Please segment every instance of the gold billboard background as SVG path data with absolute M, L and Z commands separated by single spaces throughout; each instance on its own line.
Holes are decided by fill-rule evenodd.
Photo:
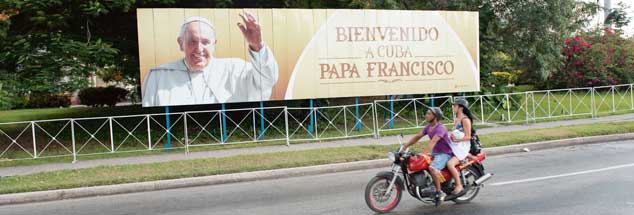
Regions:
M 155 66 L 174 61 L 183 57 L 176 42 L 182 21 L 189 17 L 198 16 L 208 19 L 215 27 L 217 42 L 214 56 L 221 58 L 240 58 L 249 61 L 249 56 L 246 42 L 236 23 L 241 22 L 239 14 L 246 11 L 255 15 L 261 27 L 263 41 L 271 48 L 279 66 L 279 78 L 273 90 L 270 100 L 378 95 L 433 93 L 468 91 L 479 91 L 478 13 L 458 11 L 419 11 L 373 10 L 313 9 L 178 9 L 138 9 L 137 14 L 141 79 L 143 80 L 148 71 Z M 448 39 L 431 48 L 444 53 L 430 53 L 439 56 L 454 55 L 462 50 L 443 50 L 449 44 L 454 48 L 455 43 L 465 48 L 469 62 L 456 61 L 461 64 L 474 63 L 476 71 L 457 71 L 456 75 L 461 80 L 436 81 L 434 85 L 424 86 L 414 82 L 408 83 L 402 82 L 362 84 L 340 85 L 336 87 L 329 85 L 320 85 L 318 80 L 313 80 L 320 73 L 318 64 L 311 67 L 302 67 L 323 57 L 324 53 L 328 54 L 333 53 L 339 55 L 346 53 L 353 54 L 362 50 L 352 50 L 356 47 L 363 47 L 363 43 L 337 44 L 332 40 L 333 34 L 317 35 L 321 28 L 327 31 L 338 26 L 353 25 L 364 26 L 382 23 L 425 23 L 432 20 L 452 32 L 442 32 L 442 34 L 455 34 L 458 40 Z M 287 93 L 292 72 L 296 70 L 294 86 L 291 93 Z M 417 46 L 417 49 L 426 49 L 425 44 L 410 43 L 405 46 Z M 312 47 L 308 47 L 310 40 L 321 41 Z M 394 20 L 395 15 L 399 15 L 401 20 Z M 331 50 L 323 52 L 324 47 Z M 305 55 L 300 62 L 301 54 Z M 367 21 L 368 17 L 374 20 Z M 297 71 L 298 66 L 303 68 Z

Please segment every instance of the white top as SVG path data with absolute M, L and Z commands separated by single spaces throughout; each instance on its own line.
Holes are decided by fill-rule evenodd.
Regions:
M 146 75 L 142 92 L 143 106 L 163 106 L 220 103 L 256 101 L 269 100 L 273 87 L 277 81 L 279 72 L 278 66 L 273 54 L 268 47 L 264 46 L 259 52 L 248 50 L 252 60 L 248 62 L 238 58 L 212 58 L 208 66 L 201 71 L 189 71 L 184 59 L 182 59 L 159 66 L 153 69 Z
M 455 142 L 450 143 L 450 146 L 454 155 L 455 156 L 460 160 L 462 160 L 466 158 L 470 150 L 470 141 L 463 141 L 461 142 Z M 464 138 L 465 134 L 461 131 L 455 128 L 452 132 L 453 136 L 457 139 L 459 139 Z

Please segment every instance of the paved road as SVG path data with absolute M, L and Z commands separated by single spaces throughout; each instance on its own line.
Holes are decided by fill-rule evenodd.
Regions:
M 406 195 L 393 214 L 485 214 L 489 215 L 506 214 L 573 214 L 578 215 L 593 214 L 634 214 L 634 141 L 587 145 L 491 157 L 485 161 L 488 170 L 495 172 L 495 176 L 482 191 L 475 201 L 467 205 L 444 204 L 438 208 L 424 205 Z M 383 169 L 368 170 L 274 180 L 201 187 L 70 200 L 7 206 L 0 207 L 0 214 L 41 214 L 45 215 L 62 214 L 208 214 L 372 214 L 365 204 L 362 196 L 365 184 L 373 174 Z
M 314 149 L 379 144 L 391 144 L 398 143 L 397 136 L 384 136 L 379 139 L 367 138 L 332 140 L 325 141 L 318 144 L 310 143 L 294 143 L 289 147 L 282 145 L 265 146 L 250 148 L 245 148 L 194 152 L 189 154 L 179 153 L 162 154 L 103 159 L 91 160 L 84 160 L 80 157 L 78 163 L 57 163 L 27 166 L 8 167 L 0 168 L 0 176 L 22 175 L 59 170 L 88 168 L 98 166 L 163 162 L 167 161 L 229 156 L 245 154 L 252 154 L 283 151 L 293 151 Z M 594 118 L 579 119 L 515 125 L 486 128 L 477 130 L 479 134 L 485 134 L 516 131 L 574 125 L 599 123 L 604 122 L 629 121 L 634 121 L 634 114 L 625 114 Z M 409 139 L 412 136 L 406 136 L 405 139 Z

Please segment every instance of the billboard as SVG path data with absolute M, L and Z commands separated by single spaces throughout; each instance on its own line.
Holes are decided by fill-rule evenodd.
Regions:
M 479 91 L 479 63 L 478 12 L 459 11 L 351 10 L 347 9 L 137 9 L 137 17 L 143 106 L 159 106 L 321 98 L 408 94 L 443 93 L 471 91 Z

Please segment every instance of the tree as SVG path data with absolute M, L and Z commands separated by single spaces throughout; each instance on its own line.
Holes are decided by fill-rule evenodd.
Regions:
M 125 70 L 128 63 L 135 62 L 136 56 L 131 58 L 129 54 L 120 55 L 122 47 L 113 46 L 112 38 L 108 38 L 106 32 L 112 31 L 107 25 L 95 26 L 101 19 L 107 19 L 109 15 L 124 12 L 129 12 L 138 1 L 132 0 L 104 0 L 100 1 L 66 0 L 5 0 L 0 3 L 0 11 L 5 19 L 0 19 L 0 73 L 0 81 L 4 86 L 3 90 L 14 97 L 16 102 L 12 106 L 19 106 L 21 102 L 19 98 L 36 96 L 68 93 L 86 87 L 88 83 L 88 77 L 99 72 L 103 73 Z M 174 3 L 168 0 L 158 1 L 140 1 L 146 3 Z M 119 45 L 130 44 L 130 40 L 124 39 Z

